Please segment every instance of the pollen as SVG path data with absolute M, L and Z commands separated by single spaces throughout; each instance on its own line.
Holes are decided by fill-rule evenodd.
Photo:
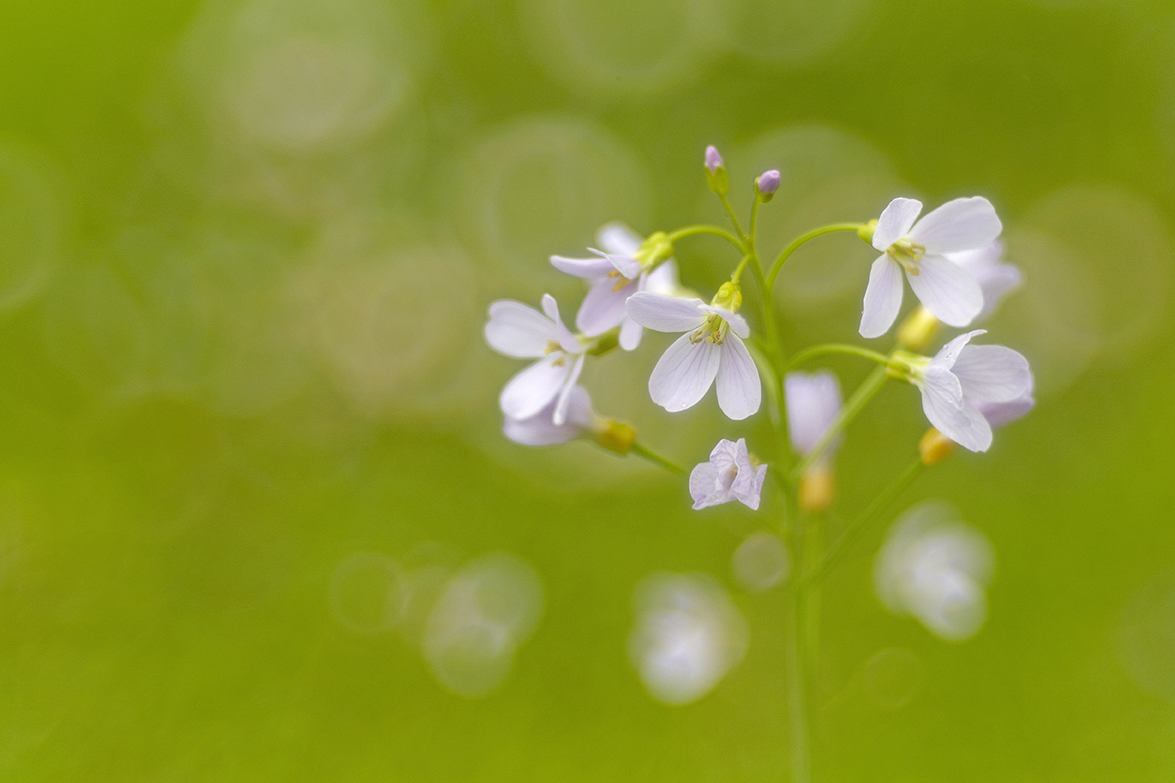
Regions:
M 902 265 L 906 272 L 913 276 L 918 276 L 920 272 L 919 263 L 925 251 L 925 247 L 906 238 L 902 238 L 893 243 L 885 252 L 888 256 Z

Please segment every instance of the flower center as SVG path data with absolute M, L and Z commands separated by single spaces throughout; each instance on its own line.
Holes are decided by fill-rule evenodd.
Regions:
M 690 334 L 691 343 L 696 344 L 704 340 L 712 344 L 722 345 L 729 330 L 729 325 L 720 315 L 708 315 L 705 321 L 700 327 Z
M 925 247 L 906 238 L 901 238 L 895 242 L 886 250 L 886 254 L 901 265 L 909 275 L 916 276 L 920 274 L 919 263 L 925 251 Z
M 607 277 L 613 279 L 617 279 L 611 290 L 617 292 L 622 290 L 633 282 L 633 280 L 623 276 L 619 271 L 614 269 L 607 274 Z

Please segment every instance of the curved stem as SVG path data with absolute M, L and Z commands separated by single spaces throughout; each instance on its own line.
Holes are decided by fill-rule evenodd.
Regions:
M 683 468 L 638 443 L 635 442 L 630 445 L 630 452 L 639 456 L 675 474 L 684 475 L 688 472 Z
M 865 358 L 883 365 L 888 365 L 890 357 L 875 351 L 849 344 L 835 344 L 831 343 L 813 346 L 798 353 L 788 363 L 787 368 L 792 369 L 817 356 L 829 354 L 848 354 Z
M 783 250 L 772 266 L 770 272 L 766 277 L 768 289 L 772 288 L 779 273 L 784 263 L 793 252 L 806 242 L 821 235 L 838 231 L 857 231 L 864 224 L 857 222 L 855 223 L 842 223 L 832 224 L 815 229 L 797 238 Z
M 876 394 L 887 380 L 886 367 L 882 366 L 875 369 L 855 392 L 842 409 L 840 413 L 812 450 L 802 459 L 793 472 L 791 478 L 797 481 L 824 452 L 832 442 Z
M 741 251 L 745 251 L 743 244 L 739 239 L 729 232 L 716 226 L 706 225 L 694 225 L 679 229 L 668 234 L 668 239 L 671 244 L 683 238 L 700 235 L 711 235 L 720 237 L 731 243 Z
M 857 539 L 905 489 L 925 471 L 926 467 L 921 458 L 917 458 L 849 524 L 839 538 L 829 547 L 821 561 L 802 578 L 802 585 L 811 586 L 821 580 L 848 550 Z

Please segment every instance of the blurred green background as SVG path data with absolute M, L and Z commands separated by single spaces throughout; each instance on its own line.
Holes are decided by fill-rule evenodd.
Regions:
M 230 0 L 69 4 L 4 0 L 0 12 L 0 771 L 2 780 L 786 780 L 783 591 L 771 569 L 748 581 L 733 553 L 772 520 L 733 507 L 691 512 L 685 481 L 583 444 L 531 451 L 501 438 L 497 390 L 522 365 L 490 352 L 480 334 L 490 300 L 556 294 L 569 321 L 583 287 L 549 268 L 550 253 L 581 254 L 603 222 L 620 218 L 642 232 L 723 218 L 701 175 L 703 148 L 722 149 L 742 208 L 760 170 L 781 168 L 784 188 L 761 216 L 765 248 L 822 223 L 873 218 L 892 196 L 991 198 L 1026 284 L 987 325 L 990 341 L 1022 350 L 1036 371 L 1038 409 L 1000 432 L 988 455 L 956 454 L 913 486 L 826 583 L 816 687 L 815 771 L 817 781 L 1168 781 L 1175 777 L 1175 531 L 1172 527 L 1172 210 L 1175 204 L 1175 11 L 1167 1 L 707 0 Z M 925 498 L 944 498 L 996 554 L 984 629 L 966 642 L 947 643 L 876 599 L 871 565 L 892 518 Z M 668 337 L 649 333 L 638 353 L 605 357 L 584 375 L 599 410 L 633 422 L 650 445 L 691 466 L 721 437 L 766 441 L 765 423 L 721 419 L 713 399 L 673 417 L 648 402 L 644 381 Z M 808 246 L 790 263 L 778 296 L 791 349 L 818 340 L 853 341 L 871 252 L 853 237 L 829 236 Z M 891 384 L 852 429 L 838 460 L 840 492 L 832 532 L 890 481 L 926 426 L 915 390 Z M 702 670 L 658 671 L 646 656 L 666 602 L 697 625 L 679 653 L 702 655 Z M 738 259 L 703 238 L 677 248 L 684 282 L 709 292 Z M 849 390 L 870 368 L 840 358 L 830 363 Z

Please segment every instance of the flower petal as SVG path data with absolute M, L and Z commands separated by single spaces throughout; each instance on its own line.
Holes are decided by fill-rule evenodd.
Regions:
M 499 353 L 516 358 L 538 358 L 546 355 L 549 341 L 558 341 L 560 335 L 556 325 L 533 308 L 516 301 L 504 300 L 491 303 L 489 310 L 490 321 L 485 325 L 485 336 L 488 344 Z
M 950 371 L 954 365 L 960 353 L 973 337 L 986 333 L 986 330 L 974 330 L 958 336 L 942 347 L 931 361 L 931 366 Z
M 919 275 L 906 274 L 915 294 L 926 308 L 939 320 L 951 326 L 960 327 L 967 326 L 983 308 L 983 293 L 976 279 L 961 267 L 941 255 L 925 255 L 918 264 Z
M 901 198 L 895 198 L 884 210 L 880 216 L 874 231 L 872 243 L 875 249 L 885 252 L 895 241 L 907 235 L 910 231 L 922 209 L 922 202 L 913 199 Z
M 702 304 L 704 305 L 700 308 L 703 313 L 716 315 L 720 317 L 728 323 L 732 332 L 744 339 L 748 337 L 750 332 L 748 323 L 744 317 L 725 308 Z
M 967 345 L 960 352 L 951 370 L 959 379 L 965 396 L 975 402 L 1003 403 L 1019 398 L 1031 388 L 1032 378 L 1026 358 L 1010 348 L 996 345 Z
M 723 503 L 729 501 L 729 492 L 721 487 L 717 479 L 717 471 L 711 463 L 706 462 L 697 464 L 691 472 L 689 480 L 689 490 L 694 503 L 692 508 L 698 510 Z
M 639 346 L 643 333 L 643 329 L 641 325 L 631 318 L 626 317 L 623 321 L 621 325 L 619 337 L 619 343 L 622 349 L 628 351 L 634 350 Z
M 793 447 L 801 456 L 805 456 L 814 449 L 838 415 L 842 406 L 842 395 L 836 376 L 826 370 L 810 374 L 799 371 L 788 373 L 785 379 L 785 394 L 788 424 L 788 434 Z M 826 449 L 823 456 L 826 460 L 836 447 L 835 443 Z
M 991 442 L 991 428 L 978 410 L 963 397 L 959 380 L 949 371 L 929 371 L 925 374 L 922 390 L 922 399 L 924 412 L 931 424 L 947 437 L 972 451 L 986 451 Z
M 534 416 L 520 420 L 506 417 L 503 426 L 503 432 L 506 437 L 519 444 L 531 446 L 543 446 L 565 443 L 583 434 L 592 427 L 595 417 L 587 391 L 582 387 L 574 385 L 568 397 L 567 419 L 563 425 L 555 425 L 552 418 L 557 402 L 553 400 Z
M 603 248 L 606 253 L 633 257 L 644 242 L 644 238 L 622 222 L 611 222 L 600 228 L 596 235 L 597 243 Z
M 601 253 L 622 276 L 631 279 L 637 279 L 643 270 L 641 263 L 634 258 L 628 255 L 612 253 Z
M 615 290 L 616 278 L 603 278 L 590 289 L 579 309 L 576 319 L 577 328 L 588 336 L 597 336 L 621 324 L 627 317 L 625 303 L 629 295 L 636 291 L 636 281 L 631 281 L 619 290 Z
M 871 269 L 869 281 L 864 297 L 863 312 L 858 332 L 864 337 L 869 338 L 878 337 L 886 333 L 895 320 L 900 309 L 903 292 L 901 266 L 884 254 L 874 262 Z
M 760 504 L 761 493 L 768 466 L 764 464 L 747 471 L 741 471 L 731 489 L 731 493 L 737 500 L 753 510 L 757 510 Z
M 926 254 L 938 254 L 979 248 L 997 238 L 1002 230 L 1002 225 L 989 201 L 982 197 L 954 199 L 924 216 L 909 232 L 910 239 L 924 246 Z
M 976 407 L 988 422 L 992 428 L 1001 427 L 1021 418 L 1031 411 L 1034 406 L 1035 401 L 1031 393 L 1027 393 L 1015 399 L 1007 402 L 975 402 Z
M 503 389 L 500 396 L 500 406 L 503 413 L 510 418 L 525 419 L 535 415 L 554 399 L 561 389 L 569 371 L 563 353 L 557 352 L 532 364 L 514 376 Z
M 742 340 L 735 333 L 730 333 L 721 347 L 721 358 L 716 377 L 717 394 L 719 407 L 731 420 L 742 420 L 758 411 L 761 403 L 761 383 L 757 368 Z M 742 449 L 745 455 L 745 443 Z
M 585 355 L 581 353 L 576 360 L 566 378 L 558 395 L 552 418 L 554 425 L 563 425 L 567 418 L 569 399 L 570 394 L 575 386 L 584 365 Z
M 646 282 L 641 290 L 671 295 L 678 291 L 679 285 L 677 268 L 673 259 L 669 259 L 648 274 Z
M 690 334 L 684 334 L 668 348 L 655 367 L 649 381 L 649 391 L 654 402 L 672 412 L 684 410 L 696 404 L 707 392 L 714 380 L 721 361 L 722 347 L 703 340 L 695 344 L 690 342 Z
M 591 279 L 606 277 L 608 273 L 614 271 L 613 265 L 605 258 L 601 257 L 586 259 L 569 258 L 558 256 L 551 256 L 550 261 L 553 266 L 561 271 L 574 276 Z
M 694 330 L 705 321 L 705 313 L 701 310 L 704 304 L 699 298 L 686 299 L 650 292 L 637 292 L 629 297 L 626 303 L 626 308 L 630 317 L 644 327 L 663 332 L 682 332 Z

